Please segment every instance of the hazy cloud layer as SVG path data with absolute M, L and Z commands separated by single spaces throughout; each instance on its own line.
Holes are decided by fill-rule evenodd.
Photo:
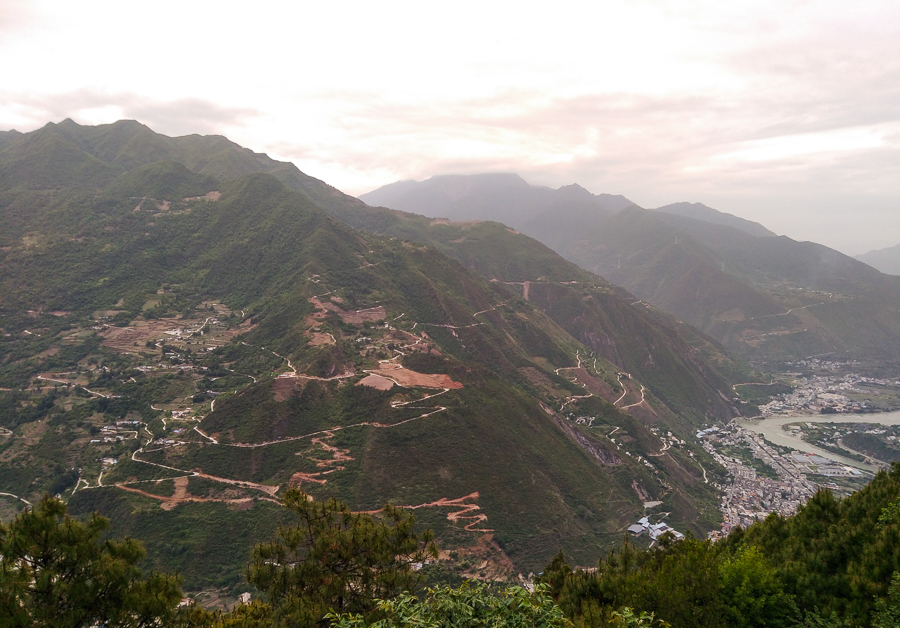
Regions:
M 263 2 L 236 13 L 209 1 L 185 4 L 164 0 L 144 9 L 106 0 L 76 3 L 38 0 L 0 5 L 0 55 L 9 60 L 0 94 L 0 127 L 27 130 L 68 117 L 91 124 L 133 117 L 166 134 L 221 133 L 248 147 L 295 161 L 301 169 L 354 194 L 397 180 L 447 173 L 514 171 L 534 183 L 555 186 L 577 182 L 594 192 L 620 193 L 649 208 L 681 200 L 698 201 L 757 221 L 795 238 L 814 239 L 852 253 L 900 242 L 900 4 L 888 0 L 852 4 L 842 1 L 615 1 L 593 4 L 564 0 L 539 12 L 508 1 L 427 6 L 403 0 L 381 5 L 352 0 L 338 5 L 292 5 Z
M 261 115 L 258 110 L 247 107 L 226 107 L 198 98 L 183 98 L 166 102 L 157 101 L 136 93 L 109 93 L 87 88 L 66 93 L 33 95 L 12 93 L 0 91 L 0 104 L 12 103 L 26 121 L 26 127 L 37 126 L 50 121 L 57 122 L 66 118 L 72 118 L 81 123 L 90 124 L 104 123 L 121 119 L 135 119 L 166 135 L 175 136 L 190 134 L 221 134 L 225 129 L 246 125 L 255 117 Z
M 26 29 L 32 24 L 35 17 L 27 0 L 4 0 L 0 5 L 0 44 L 4 43 L 8 40 L 10 36 L 21 32 Z

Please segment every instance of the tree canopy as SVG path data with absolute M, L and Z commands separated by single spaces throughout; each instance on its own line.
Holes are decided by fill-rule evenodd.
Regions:
M 891 470 L 880 472 L 865 488 L 840 501 L 829 490 L 820 490 L 791 518 L 774 514 L 746 530 L 736 529 L 726 540 L 715 543 L 690 538 L 676 543 L 665 537 L 650 550 L 639 550 L 628 541 L 600 561 L 595 572 L 573 571 L 561 553 L 550 563 L 542 578 L 566 614 L 578 626 L 607 626 L 612 622 L 615 613 L 626 607 L 653 613 L 676 628 L 776 628 L 792 626 L 842 627 L 897 626 L 900 609 L 900 464 L 894 464 Z
M 316 502 L 298 489 L 288 489 L 283 498 L 284 505 L 297 516 L 296 524 L 280 526 L 275 540 L 256 545 L 247 572 L 248 581 L 267 594 L 279 618 L 305 625 L 316 622 L 330 612 L 368 613 L 376 607 L 376 600 L 390 599 L 406 591 L 414 591 L 420 579 L 413 567 L 429 558 L 438 558 L 430 531 L 416 533 L 414 517 L 407 511 L 386 504 L 377 517 L 370 514 L 353 512 L 343 503 L 334 499 Z
M 46 495 L 37 506 L 24 510 L 8 525 L 0 525 L 0 625 L 18 628 L 34 627 L 73 628 L 96 626 L 137 628 L 172 621 L 181 598 L 180 579 L 176 576 L 154 573 L 145 578 L 136 566 L 144 556 L 143 546 L 135 540 L 112 541 L 105 537 L 110 522 L 95 514 L 84 523 L 69 517 L 64 502 Z

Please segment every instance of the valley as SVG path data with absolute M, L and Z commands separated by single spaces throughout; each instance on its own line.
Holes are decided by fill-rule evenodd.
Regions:
M 409 508 L 445 549 L 435 569 L 444 575 L 512 579 L 541 569 L 560 548 L 578 564 L 590 565 L 619 542 L 632 522 L 650 516 L 699 537 L 758 512 L 791 508 L 806 496 L 808 485 L 762 489 L 760 501 L 736 506 L 752 489 L 728 490 L 730 478 L 756 480 L 724 451 L 706 449 L 696 430 L 779 410 L 831 399 L 817 395 L 845 395 L 844 410 L 893 385 L 890 377 L 855 378 L 843 373 L 773 377 L 731 356 L 720 343 L 651 302 L 575 265 L 536 240 L 496 222 L 443 222 L 366 205 L 295 169 L 217 138 L 165 138 L 134 122 L 86 128 L 67 121 L 23 136 L 0 152 L 0 209 L 9 227 L 0 237 L 0 519 L 47 494 L 60 495 L 77 517 L 97 511 L 113 519 L 118 534 L 142 538 L 148 546 L 145 568 L 183 573 L 187 590 L 234 598 L 245 585 L 240 571 L 254 543 L 269 537 L 286 515 L 280 501 L 287 487 L 298 487 L 314 500 L 341 499 L 355 512 L 376 513 L 386 502 Z M 586 213 L 599 204 L 573 188 L 563 196 L 582 199 Z M 813 307 L 797 310 L 774 308 L 772 318 L 802 316 Z M 742 437 L 740 446 L 765 452 L 769 446 Z M 602 197 L 623 211 L 627 199 Z M 35 159 L 47 165 L 38 172 L 25 167 Z M 81 176 L 85 163 L 95 164 L 92 177 Z M 828 371 L 825 362 L 806 367 Z
M 741 399 L 741 403 L 758 409 L 758 417 L 840 415 L 850 413 L 884 413 L 900 410 L 900 378 L 886 376 L 883 369 L 866 370 L 866 366 L 856 361 L 829 359 L 823 356 L 813 356 L 780 364 L 780 369 L 772 372 L 767 381 L 741 382 L 734 384 L 732 388 Z
M 720 531 L 710 531 L 710 538 L 722 539 L 733 529 L 739 526 L 745 529 L 757 521 L 763 521 L 771 512 L 787 517 L 792 515 L 823 486 L 842 496 L 864 487 L 873 475 L 868 470 L 862 471 L 835 461 L 839 456 L 824 457 L 773 444 L 765 437 L 765 433 L 749 428 L 746 423 L 736 421 L 722 428 L 711 428 L 698 433 L 704 448 L 720 464 L 728 470 L 729 481 L 719 486 L 723 493 L 721 508 L 724 520 Z M 807 445 L 800 445 L 806 452 L 811 448 Z
M 764 371 L 778 370 L 781 363 L 805 356 L 827 354 L 843 360 L 858 360 L 867 372 L 895 371 L 900 355 L 900 312 L 897 308 L 900 291 L 898 279 L 839 252 L 811 242 L 799 242 L 772 232 L 761 225 L 696 203 L 677 203 L 651 210 L 642 208 L 623 197 L 607 194 L 594 195 L 576 185 L 553 190 L 530 185 L 512 174 L 441 177 L 384 187 L 361 196 L 365 202 L 410 212 L 459 220 L 498 220 L 546 245 L 566 259 L 630 291 L 635 297 L 712 336 L 731 352 Z

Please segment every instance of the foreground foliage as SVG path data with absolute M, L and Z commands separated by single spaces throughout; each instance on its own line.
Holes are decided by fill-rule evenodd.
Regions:
M 442 587 L 429 590 L 423 600 L 408 592 L 392 600 L 378 600 L 377 611 L 383 617 L 374 623 L 368 623 L 363 615 L 333 613 L 328 616 L 334 628 L 399 628 L 407 626 L 416 626 L 422 628 L 562 628 L 571 625 L 546 591 L 546 587 L 539 587 L 533 594 L 522 587 L 509 587 L 495 594 L 483 583 L 470 581 L 457 588 Z
M 352 512 L 346 505 L 334 499 L 322 502 L 314 501 L 298 489 L 289 489 L 284 496 L 284 505 L 298 516 L 295 524 L 278 528 L 277 540 L 257 545 L 247 572 L 248 581 L 267 594 L 278 618 L 303 625 L 317 622 L 330 611 L 357 613 L 368 613 L 375 608 L 377 599 L 388 599 L 416 588 L 420 579 L 412 565 L 437 556 L 438 551 L 432 540 L 430 531 L 416 534 L 414 518 L 406 510 L 386 505 L 377 519 L 369 514 Z
M 880 472 L 866 488 L 839 502 L 829 490 L 819 491 L 795 516 L 786 518 L 774 514 L 745 531 L 739 529 L 718 544 L 690 538 L 678 543 L 664 537 L 657 547 L 641 551 L 628 542 L 601 560 L 595 573 L 573 572 L 560 553 L 545 571 L 543 579 L 568 617 L 578 626 L 613 626 L 614 614 L 624 606 L 650 611 L 676 628 L 824 626 L 897 626 L 900 608 L 900 516 L 896 515 L 900 501 L 900 465 L 895 464 L 890 472 Z
M 36 507 L 23 511 L 8 525 L 0 525 L 0 625 L 7 627 L 35 627 L 72 628 L 102 625 L 108 628 L 154 626 L 175 620 L 177 603 L 181 600 L 180 579 L 176 576 L 154 573 L 144 578 L 137 566 L 145 554 L 140 543 L 132 539 L 115 542 L 104 538 L 110 523 L 96 514 L 84 523 L 68 517 L 64 502 L 47 496 Z
M 430 532 L 417 533 L 411 513 L 388 505 L 377 513 L 355 513 L 338 500 L 315 501 L 296 488 L 286 491 L 283 504 L 296 520 L 280 526 L 274 540 L 256 545 L 245 574 L 249 582 L 265 594 L 266 599 L 215 613 L 198 607 L 179 609 L 180 577 L 155 573 L 145 578 L 137 567 L 145 555 L 139 542 L 129 539 L 117 542 L 107 539 L 108 521 L 94 514 L 84 523 L 68 516 L 64 502 L 48 497 L 0 529 L 0 627 L 164 626 L 202 628 L 324 627 L 347 628 L 452 627 L 518 628 L 658 627 L 819 628 L 897 628 L 900 624 L 900 463 L 888 472 L 880 472 L 865 489 L 839 502 L 829 491 L 820 491 L 795 517 L 773 516 L 746 531 L 738 530 L 718 544 L 691 538 L 678 542 L 665 535 L 654 548 L 642 551 L 629 542 L 600 561 L 595 571 L 572 570 L 561 551 L 544 572 L 534 592 L 516 586 L 497 591 L 484 583 L 468 582 L 457 588 L 442 586 L 421 592 L 418 564 L 438 556 Z

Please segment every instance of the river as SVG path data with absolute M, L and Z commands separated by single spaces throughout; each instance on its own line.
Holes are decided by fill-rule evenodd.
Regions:
M 784 429 L 784 425 L 802 422 L 817 423 L 866 423 L 886 425 L 900 425 L 900 410 L 891 412 L 858 414 L 842 414 L 781 416 L 754 420 L 741 420 L 736 423 L 742 427 L 756 432 L 765 437 L 770 442 L 796 450 L 819 455 L 836 461 L 842 464 L 871 472 L 876 470 L 873 466 L 828 451 L 815 446 L 803 440 L 798 436 Z

